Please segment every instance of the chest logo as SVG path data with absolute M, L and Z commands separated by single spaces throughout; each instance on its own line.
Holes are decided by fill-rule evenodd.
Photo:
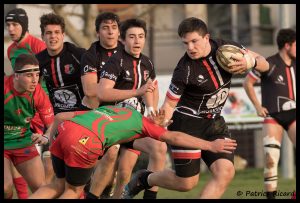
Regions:
M 73 74 L 75 72 L 75 68 L 74 68 L 73 64 L 68 64 L 64 66 L 64 70 L 66 74 Z

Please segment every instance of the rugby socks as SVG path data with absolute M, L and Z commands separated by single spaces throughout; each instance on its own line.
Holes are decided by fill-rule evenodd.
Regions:
M 270 192 L 266 192 L 266 195 L 267 199 L 275 199 L 277 191 L 274 191 Z
M 153 191 L 146 189 L 144 192 L 143 200 L 144 199 L 157 199 L 157 191 Z
M 144 189 L 149 189 L 153 186 L 149 186 L 148 181 L 149 180 L 147 180 L 149 175 L 154 172 L 148 171 L 144 173 L 143 173 L 139 179 L 141 182 L 141 184 L 146 188 Z
M 89 199 L 97 199 L 99 198 L 95 195 L 89 192 L 86 192 L 86 197 L 84 198 Z
M 24 178 L 23 177 L 19 177 L 17 178 L 13 178 L 13 182 L 19 199 L 28 199 L 28 186 Z

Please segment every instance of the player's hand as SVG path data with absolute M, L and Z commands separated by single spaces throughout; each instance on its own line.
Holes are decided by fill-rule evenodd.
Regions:
M 230 139 L 226 138 L 228 139 L 217 139 L 211 142 L 211 146 L 209 150 L 210 151 L 216 153 L 224 153 L 231 154 L 233 150 L 235 150 L 237 145 L 236 140 Z
M 147 92 L 153 92 L 155 88 L 155 86 L 152 81 L 151 79 L 148 79 L 146 83 L 147 84 L 145 84 L 138 89 L 137 88 L 136 92 L 137 95 L 135 96 L 141 96 L 145 94 Z
M 265 107 L 261 106 L 257 106 L 256 109 L 257 115 L 261 117 L 267 117 L 269 113 L 267 109 Z
M 155 113 L 151 112 L 150 115 L 150 117 L 154 123 L 161 126 L 162 127 L 166 127 L 170 125 L 170 124 L 174 121 L 165 119 L 165 112 L 166 111 L 162 110 L 157 111 L 156 109 Z
M 48 143 L 49 141 L 47 138 L 40 134 L 34 133 L 33 133 L 31 137 L 32 142 L 33 144 L 44 145 Z
M 229 68 L 230 67 L 228 71 L 233 74 L 244 74 L 249 68 L 254 66 L 254 62 L 255 62 L 252 56 L 244 50 L 242 49 L 239 50 L 244 54 L 244 57 L 240 57 L 233 55 L 230 57 L 235 61 L 228 64 Z

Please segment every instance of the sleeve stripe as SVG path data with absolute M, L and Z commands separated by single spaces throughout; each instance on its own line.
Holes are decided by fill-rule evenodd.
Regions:
M 181 96 L 175 94 L 169 90 L 168 90 L 166 95 L 169 99 L 177 101 L 179 101 Z

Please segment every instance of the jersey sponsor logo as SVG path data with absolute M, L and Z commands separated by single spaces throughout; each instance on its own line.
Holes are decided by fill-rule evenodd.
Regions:
M 96 110 L 94 110 L 93 109 L 94 113 L 99 114 L 105 117 L 107 120 L 112 121 L 113 121 L 113 118 L 107 114 L 103 112 Z
M 225 102 L 227 98 L 229 93 L 229 89 L 227 88 L 223 88 L 220 90 L 215 94 L 211 96 L 208 100 L 206 104 L 206 107 L 209 109 L 215 108 L 224 103 Z
M 276 84 L 285 85 L 285 83 L 284 79 L 282 75 L 278 75 L 277 80 L 275 82 Z
M 54 92 L 54 95 L 55 99 L 59 101 L 64 104 L 68 104 L 70 106 L 74 106 L 77 102 L 76 95 L 75 97 L 74 93 L 68 90 L 64 89 L 65 90 L 58 90 Z
M 128 106 L 132 107 L 138 111 L 139 112 L 143 114 L 144 112 L 144 104 L 139 101 L 138 98 L 134 97 L 127 99 L 116 104 L 123 107 L 127 107 Z
M 175 84 L 171 83 L 169 87 L 169 88 L 173 93 L 178 94 L 178 91 L 179 89 Z
M 4 125 L 4 130 L 16 130 L 14 131 L 18 130 L 21 130 L 22 127 L 18 126 L 16 126 Z
M 74 68 L 73 64 L 68 64 L 64 66 L 64 70 L 66 74 L 73 74 L 75 72 L 75 68 Z
M 84 70 L 83 68 L 84 73 L 91 72 L 97 72 L 97 69 L 92 67 L 88 65 L 84 66 Z
M 278 99 L 278 109 L 279 113 L 281 111 L 287 111 L 293 109 L 297 108 L 296 107 L 296 103 L 295 101 L 290 99 L 286 97 L 279 96 Z
M 112 72 L 111 74 L 105 71 L 102 71 L 101 76 L 102 79 L 104 77 L 109 79 L 112 80 L 116 81 L 117 80 L 117 76 L 115 76 Z
M 85 137 L 81 139 L 80 138 L 79 143 L 81 143 L 83 145 L 85 145 L 89 139 L 89 137 Z

